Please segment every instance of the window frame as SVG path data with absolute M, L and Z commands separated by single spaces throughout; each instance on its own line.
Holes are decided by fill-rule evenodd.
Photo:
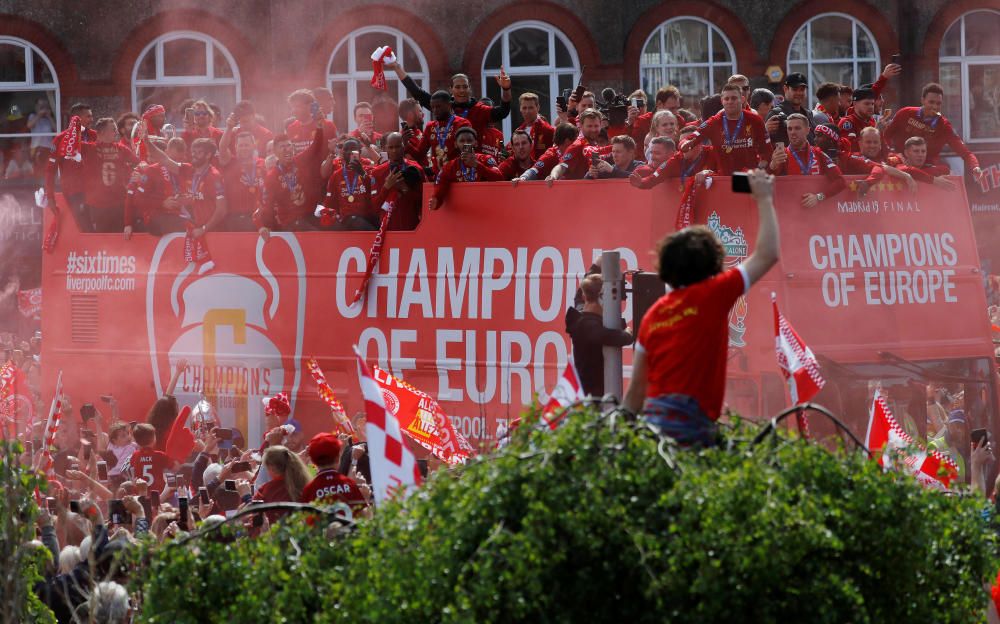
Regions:
M 940 80 L 940 66 L 946 64 L 958 64 L 961 83 L 960 88 L 962 107 L 962 140 L 968 144 L 987 144 L 1000 142 L 1000 135 L 990 138 L 971 138 L 971 111 L 970 100 L 966 95 L 969 84 L 969 66 L 986 65 L 1000 66 L 1000 55 L 991 56 L 983 55 L 966 55 L 966 37 L 965 20 L 968 16 L 982 12 L 992 13 L 1000 17 L 1000 10 L 984 7 L 971 10 L 964 13 L 951 23 L 944 31 L 938 51 L 938 80 Z M 959 47 L 961 54 L 957 56 L 941 56 L 941 48 L 947 39 L 951 29 L 959 26 Z
M 642 89 L 644 70 L 649 69 L 661 70 L 665 84 L 671 84 L 667 80 L 668 70 L 672 68 L 687 69 L 704 69 L 708 74 L 709 93 L 705 94 L 717 93 L 723 85 L 718 85 L 718 90 L 714 84 L 714 69 L 728 65 L 730 77 L 738 72 L 737 57 L 731 40 L 719 26 L 703 18 L 692 15 L 679 15 L 663 21 L 652 30 L 645 40 L 639 51 L 638 83 Z M 706 27 L 707 33 L 707 60 L 703 62 L 683 63 L 671 63 L 663 62 L 655 64 L 644 64 L 643 59 L 646 49 L 655 36 L 659 38 L 661 60 L 665 57 L 665 27 L 674 22 L 681 21 L 694 21 Z M 713 33 L 717 33 L 726 45 L 730 60 L 725 62 L 718 62 L 713 60 L 714 45 L 713 38 Z M 655 97 L 655 92 L 646 94 L 651 99 Z
M 557 117 L 555 98 L 560 94 L 559 85 L 559 76 L 572 74 L 574 84 L 579 84 L 582 76 L 579 55 L 571 40 L 557 27 L 549 23 L 537 20 L 520 20 L 507 25 L 492 38 L 484 49 L 483 57 L 480 67 L 481 97 L 487 97 L 489 81 L 493 80 L 500 75 L 500 69 L 486 69 L 486 63 L 490 50 L 499 40 L 501 48 L 501 65 L 512 80 L 519 76 L 532 77 L 547 76 L 549 80 L 549 89 L 550 111 L 539 111 L 552 123 Z M 510 62 L 509 36 L 512 32 L 527 28 L 541 30 L 547 33 L 548 39 L 549 65 L 520 66 L 512 68 Z M 573 67 L 561 67 L 557 65 L 555 41 L 557 37 L 566 48 L 573 63 Z M 503 120 L 502 129 L 505 136 L 510 136 L 513 130 L 510 114 Z M 511 101 L 511 107 L 517 106 L 517 102 Z
M 860 63 L 875 63 L 874 81 L 878 78 L 881 66 L 881 51 L 876 38 L 869 27 L 859 18 L 848 13 L 832 11 L 818 14 L 811 17 L 802 24 L 795 32 L 791 38 L 786 53 L 786 71 L 791 72 L 791 65 L 805 65 L 807 78 L 814 89 L 817 85 L 812 85 L 812 73 L 814 65 L 839 65 L 851 63 L 853 71 L 851 88 L 857 89 L 860 84 L 858 79 Z M 846 58 L 834 59 L 825 59 L 817 61 L 813 59 L 812 22 L 827 17 L 837 17 L 849 20 L 852 26 L 852 55 Z M 802 30 L 806 28 L 806 40 L 807 58 L 793 61 L 790 56 L 795 42 Z M 872 45 L 873 57 L 858 57 L 858 45 L 859 27 L 862 34 L 867 36 Z M 814 91 L 809 91 L 809 106 L 814 107 L 817 102 Z
M 404 66 L 408 76 L 424 90 L 428 90 L 429 80 L 429 69 L 426 57 L 421 48 L 414 39 L 399 29 L 386 25 L 378 24 L 355 29 L 342 38 L 332 49 L 325 68 L 326 87 L 335 93 L 334 83 L 347 82 L 347 119 L 346 132 L 353 131 L 357 127 L 352 113 L 354 106 L 358 103 L 357 86 L 358 81 L 370 82 L 372 70 L 369 56 L 362 60 L 370 63 L 358 66 L 355 41 L 357 37 L 374 32 L 388 34 L 396 37 L 392 47 L 397 59 L 402 60 L 407 50 L 415 54 L 422 65 L 418 72 Z M 332 63 L 343 45 L 347 45 L 347 73 L 332 74 Z M 410 97 L 402 81 L 391 79 L 387 75 L 387 82 L 397 81 L 397 103 Z
M 239 67 L 228 48 L 217 39 L 204 33 L 188 30 L 176 30 L 159 35 L 146 45 L 136 58 L 131 75 L 131 109 L 139 114 L 143 113 L 138 108 L 139 100 L 138 93 L 140 88 L 157 87 L 211 87 L 230 86 L 235 87 L 235 102 L 242 100 L 242 81 Z M 205 75 L 172 76 L 164 73 L 164 63 L 163 44 L 182 39 L 192 39 L 206 44 L 206 60 Z M 155 79 L 138 79 L 137 75 L 141 64 L 149 53 L 154 53 Z M 215 77 L 215 58 L 214 49 L 218 49 L 229 64 L 233 77 Z
M 0 133 L 0 139 L 13 139 L 32 138 L 42 136 L 56 137 L 63 130 L 61 104 L 61 90 L 58 76 L 50 59 L 40 48 L 27 40 L 12 36 L 0 35 L 0 44 L 17 46 L 24 49 L 26 66 L 25 71 L 25 80 L 16 82 L 0 82 L 0 92 L 6 93 L 29 92 L 54 92 L 53 114 L 55 125 L 55 132 L 49 133 Z M 42 83 L 36 82 L 34 74 L 34 63 L 32 58 L 35 54 L 44 61 L 53 78 L 52 83 Z

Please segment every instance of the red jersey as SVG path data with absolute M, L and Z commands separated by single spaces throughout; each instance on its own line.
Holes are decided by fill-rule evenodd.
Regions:
M 581 135 L 563 151 L 556 146 L 550 147 L 532 167 L 538 178 L 545 178 L 558 165 L 564 163 L 570 168 L 562 177 L 562 179 L 582 179 L 590 170 L 592 155 L 600 152 L 597 146 L 591 145 L 587 139 Z
M 311 117 L 304 122 L 294 118 L 286 127 L 286 133 L 293 145 L 295 155 L 297 155 L 307 150 L 310 146 L 313 140 L 316 123 Z M 336 126 L 331 120 L 323 119 L 323 137 L 326 142 L 338 138 L 338 131 Z
M 499 162 L 502 158 L 502 154 L 504 151 L 504 137 L 501 131 L 492 127 L 487 127 L 483 135 L 479 136 L 479 144 L 477 151 L 495 159 Z
M 662 297 L 647 311 L 642 321 L 636 348 L 646 354 L 648 372 L 647 398 L 676 393 L 693 397 L 709 419 L 716 421 L 720 415 L 724 392 L 729 334 L 729 310 L 740 296 L 746 293 L 751 282 L 741 265 L 707 279 L 673 291 Z
M 431 161 L 434 174 L 437 175 L 446 162 L 457 157 L 459 153 L 455 143 L 455 134 L 459 128 L 472 125 L 469 121 L 460 116 L 453 114 L 447 121 L 442 123 L 435 120 L 428 123 L 424 130 L 420 143 L 417 148 L 417 153 L 425 153 L 432 149 Z
M 837 163 L 843 174 L 850 175 L 866 175 L 865 183 L 874 184 L 883 178 L 885 173 L 883 168 L 877 163 L 866 158 L 859 154 L 846 154 L 842 151 Z
M 529 162 L 525 167 L 518 163 L 514 156 L 512 156 L 499 163 L 498 169 L 505 180 L 512 180 L 516 177 L 520 177 L 524 172 L 531 168 L 534 162 Z
M 979 167 L 977 158 L 957 135 L 947 118 L 939 114 L 933 117 L 925 118 L 921 107 L 904 107 L 896 113 L 885 131 L 884 141 L 893 149 L 902 153 L 906 139 L 915 136 L 923 137 L 927 143 L 927 161 L 932 163 L 937 161 L 943 148 L 947 145 L 962 158 L 969 170 Z
M 62 190 L 64 196 L 80 195 L 84 192 L 85 175 L 82 160 L 81 162 L 56 156 L 57 149 L 70 129 L 66 129 L 53 138 L 53 147 L 47 164 L 44 185 L 46 195 L 49 199 L 50 206 L 55 212 L 55 180 L 58 172 L 60 178 Z M 96 131 L 85 128 L 81 134 L 82 143 L 96 143 L 97 139 Z
M 230 160 L 223 169 L 222 174 L 228 214 L 245 215 L 253 215 L 259 208 L 262 200 L 264 189 L 264 182 L 267 173 L 264 160 L 258 157 L 254 162 L 245 165 L 234 159 Z
M 126 188 L 133 168 L 138 162 L 136 155 L 128 148 L 118 143 L 82 143 L 81 152 L 84 171 L 84 200 L 86 204 L 98 209 L 108 209 L 123 208 L 126 196 Z
M 255 137 L 256 147 L 258 154 L 265 154 L 267 145 L 273 138 L 273 133 L 265 127 L 258 124 L 253 127 L 249 132 Z M 240 126 L 236 126 L 230 134 L 229 142 L 227 146 L 233 156 L 235 156 L 235 148 L 237 136 L 245 132 Z
M 327 152 L 324 131 L 315 127 L 312 142 L 307 150 L 296 155 L 290 165 L 284 166 L 279 162 L 266 176 L 264 184 L 264 198 L 256 220 L 259 227 L 285 226 L 313 214 L 317 205 L 321 203 L 323 183 L 320 171 L 324 156 Z
M 125 205 L 125 225 L 132 225 L 138 216 L 147 224 L 153 213 L 161 207 L 168 194 L 163 191 L 163 185 L 161 181 L 165 170 L 161 164 L 140 164 L 136 169 L 137 175 L 131 176 L 127 189 L 127 193 Z
M 550 147 L 554 144 L 554 127 L 539 115 L 531 125 L 523 123 L 516 129 L 526 131 L 533 140 L 533 158 L 537 160 Z
M 178 175 L 170 177 L 174 195 L 180 195 L 182 199 L 181 215 L 191 220 L 193 225 L 198 226 L 206 225 L 216 210 L 218 200 L 225 198 L 225 193 L 222 175 L 214 166 L 209 165 L 205 168 L 197 169 L 191 163 L 182 163 Z
M 418 127 L 411 127 L 412 136 L 405 146 L 405 157 L 409 158 L 418 163 L 421 168 L 425 168 L 430 167 L 430 161 L 426 149 L 422 152 L 420 151 L 423 140 L 424 134 L 423 130 Z
M 365 507 L 366 503 L 363 495 L 354 480 L 338 472 L 334 469 L 327 469 L 319 472 L 303 489 L 300 502 L 305 503 L 316 502 L 322 504 L 332 504 L 338 502 L 342 502 L 350 506 L 354 509 Z
M 852 152 L 860 152 L 860 147 L 859 142 L 861 131 L 866 127 L 876 127 L 876 123 L 874 117 L 870 116 L 866 119 L 862 119 L 856 112 L 852 112 L 841 119 L 838 125 L 841 131 L 841 136 L 849 140 Z
M 378 132 L 373 132 L 368 138 L 370 142 L 376 144 L 374 145 L 381 146 L 383 143 L 383 135 Z M 349 136 L 356 138 L 360 140 L 362 138 L 360 129 L 356 128 L 350 132 Z M 368 144 L 362 141 L 364 147 L 368 147 Z
M 164 452 L 148 448 L 140 448 L 134 452 L 129 462 L 132 478 L 143 478 L 148 484 L 148 489 L 162 491 L 165 486 L 164 472 L 172 466 L 172 461 Z
M 838 126 L 841 119 L 839 108 L 833 111 L 829 111 L 821 104 L 817 104 L 814 110 L 814 113 L 819 113 L 824 115 L 829 118 L 830 122 Z
M 790 175 L 824 175 L 827 180 L 825 187 L 820 191 L 829 198 L 848 187 L 837 164 L 818 147 L 807 145 L 805 149 L 795 150 L 790 147 L 784 147 L 789 159 L 776 169 L 771 171 L 775 176 Z
M 492 118 L 493 107 L 477 101 L 475 103 L 467 102 L 461 103 L 453 102 L 453 111 L 459 117 L 467 121 L 476 131 L 478 137 L 483 137 Z
M 200 127 L 194 126 L 183 131 L 181 136 L 189 148 L 196 139 L 203 138 L 211 138 L 218 148 L 224 132 L 218 128 L 211 126 Z
M 637 168 L 636 171 L 642 178 L 639 188 L 648 189 L 664 182 L 669 179 L 679 179 L 680 189 L 681 191 L 688 178 L 702 171 L 708 170 L 714 173 L 718 171 L 718 160 L 714 146 L 704 146 L 698 157 L 694 159 L 684 159 L 685 154 L 679 151 L 671 155 L 669 159 L 654 170 L 648 166 Z
M 723 175 L 731 175 L 735 172 L 740 172 L 756 168 L 759 161 L 769 161 L 773 149 L 770 139 L 765 129 L 764 121 L 757 114 L 741 110 L 738 120 L 730 120 L 726 118 L 725 111 L 721 111 L 705 121 L 680 144 L 679 149 L 692 142 L 708 138 L 716 149 L 719 162 L 719 173 Z
M 936 177 L 950 174 L 950 169 L 946 166 L 925 163 L 922 167 L 916 167 L 900 162 L 894 166 L 899 170 L 910 175 L 915 180 L 919 182 L 932 183 Z
M 644 143 L 645 137 L 649 134 L 651 127 L 653 112 L 647 112 L 639 115 L 633 125 L 631 126 L 629 134 L 636 142 L 640 146 Z
M 385 191 L 384 186 L 386 180 L 390 174 L 399 171 L 405 166 L 420 167 L 415 161 L 404 159 L 403 163 L 384 162 L 373 169 L 370 174 L 371 180 L 371 204 L 376 210 L 383 209 L 386 202 L 390 201 L 395 204 L 387 226 L 388 230 L 413 230 L 419 224 L 421 211 L 422 188 L 408 189 L 406 193 L 392 192 L 396 189 Z
M 475 167 L 466 167 L 460 158 L 449 161 L 438 175 L 435 184 L 434 196 L 437 200 L 439 205 L 444 202 L 453 183 L 485 181 L 503 181 L 504 177 L 497 167 L 497 163 L 492 157 L 478 153 Z
M 287 483 L 283 477 L 279 476 L 272 476 L 270 480 L 255 491 L 252 500 L 264 503 L 289 502 L 299 502 L 292 499 L 288 491 Z M 266 512 L 269 523 L 273 523 L 289 513 L 286 509 Z
M 368 218 L 377 215 L 377 208 L 371 203 L 372 193 L 372 182 L 368 172 L 363 168 L 361 173 L 357 173 L 350 168 L 341 166 L 334 170 L 328 181 L 326 196 L 324 202 L 324 206 L 333 210 L 342 217 L 357 216 Z

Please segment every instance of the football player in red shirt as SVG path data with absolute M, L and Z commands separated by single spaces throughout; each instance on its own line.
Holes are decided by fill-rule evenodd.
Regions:
M 831 82 L 827 82 L 819 85 L 815 94 L 818 102 L 813 111 L 813 120 L 815 124 L 828 123 L 839 124 L 840 120 L 840 85 Z
M 740 87 L 743 100 L 742 105 L 745 110 L 752 110 L 750 103 L 751 88 L 749 78 L 741 74 L 734 74 L 727 79 L 727 84 L 733 84 Z
M 459 157 L 448 162 L 437 176 L 434 193 L 428 203 L 428 209 L 437 210 L 445 201 L 453 183 L 488 181 L 504 181 L 503 175 L 496 167 L 496 162 L 492 157 L 474 152 L 477 142 L 475 130 L 470 127 L 464 127 L 457 131 L 455 140 L 459 150 Z
M 377 146 L 381 146 L 383 141 L 383 135 L 375 131 L 374 126 L 374 114 L 371 104 L 367 102 L 359 102 L 354 106 L 353 113 L 353 117 L 356 125 L 355 129 L 349 132 L 349 136 L 359 139 L 365 147 L 373 145 Z
M 401 131 L 406 149 L 406 157 L 418 163 L 421 168 L 430 170 L 430 161 L 427 152 L 419 152 L 421 141 L 423 137 L 424 119 L 422 106 L 414 99 L 408 98 L 399 103 L 399 116 L 401 120 Z
M 176 179 L 164 166 L 158 163 L 140 163 L 133 173 L 128 186 L 125 208 L 125 218 L 124 239 L 129 240 L 135 228 L 142 232 L 150 231 L 149 226 L 153 216 L 164 210 L 164 204 L 174 196 L 174 188 L 177 184 Z M 187 145 L 179 136 L 166 141 L 161 138 L 147 135 L 149 141 L 165 152 L 170 159 L 176 162 L 184 162 L 187 157 Z
M 163 472 L 173 469 L 174 463 L 163 451 L 155 450 L 156 444 L 156 431 L 152 424 L 142 423 L 136 425 L 133 431 L 133 438 L 140 448 L 134 452 L 129 462 L 129 470 L 133 479 L 141 478 L 146 481 L 149 490 L 163 491 L 166 484 Z
M 931 184 L 949 190 L 953 190 L 957 188 L 955 184 L 946 177 L 950 172 L 948 167 L 931 163 L 927 161 L 928 141 L 922 137 L 914 136 L 906 140 L 901 161 L 896 167 L 901 171 L 909 175 L 916 181 Z
M 852 152 L 860 152 L 859 136 L 862 130 L 867 127 L 875 127 L 876 123 L 874 118 L 875 104 L 875 94 L 873 90 L 865 88 L 860 88 L 853 92 L 854 103 L 849 114 L 840 120 L 838 125 L 842 135 L 850 141 Z
M 337 230 L 362 231 L 378 230 L 381 210 L 371 203 L 373 184 L 368 172 L 362 163 L 359 151 L 354 150 L 347 153 L 342 164 L 334 170 L 328 181 L 326 197 L 324 201 L 325 213 L 336 221 L 321 223 L 326 227 Z
M 641 179 L 648 177 L 653 177 L 658 170 L 663 169 L 670 158 L 676 152 L 674 140 L 666 136 L 657 136 L 652 139 L 649 145 L 648 152 L 649 156 L 647 163 L 637 168 L 629 178 L 635 186 L 634 180 Z
M 290 94 L 287 100 L 293 117 L 286 124 L 285 133 L 292 144 L 294 156 L 307 150 L 313 142 L 314 131 L 317 117 L 322 120 L 323 139 L 327 142 L 337 139 L 339 135 L 336 125 L 324 117 L 322 109 L 310 91 L 306 89 L 300 89 Z
M 127 194 L 126 188 L 133 168 L 139 162 L 133 151 L 120 143 L 116 121 L 111 118 L 102 118 L 95 125 L 98 140 L 94 143 L 82 143 L 80 151 L 84 173 L 84 202 L 87 213 L 93 224 L 92 231 L 103 232 L 122 232 L 125 224 L 124 206 Z
M 505 180 L 511 180 L 522 175 L 535 163 L 532 137 L 526 129 L 518 129 L 513 132 L 511 139 L 511 156 L 499 164 L 498 168 Z
M 707 177 L 718 170 L 718 163 L 715 147 L 702 141 L 697 143 L 687 152 L 678 151 L 673 154 L 660 166 L 650 169 L 651 173 L 644 170 L 638 175 L 634 174 L 630 177 L 630 183 L 639 188 L 649 189 L 669 179 L 680 179 L 680 192 L 689 177 L 696 176 L 697 184 L 702 184 Z M 680 135 L 682 141 L 696 129 L 692 126 L 685 126 L 681 131 Z
M 719 158 L 720 174 L 727 175 L 766 165 L 770 159 L 773 148 L 762 119 L 754 112 L 744 110 L 741 105 L 742 100 L 740 88 L 734 85 L 727 85 L 722 88 L 721 96 L 723 109 L 704 122 L 679 145 L 681 151 L 689 150 L 704 137 L 708 138 L 716 149 Z
M 433 120 L 427 124 L 420 143 L 417 148 L 417 153 L 425 153 L 432 149 L 431 160 L 435 177 L 447 161 L 452 160 L 458 156 L 458 151 L 454 141 L 458 129 L 471 126 L 470 122 L 454 113 L 452 107 L 451 96 L 445 91 L 436 91 L 431 98 L 430 104 Z
M 644 165 L 643 161 L 635 159 L 636 143 L 630 136 L 623 134 L 614 137 L 611 142 L 611 151 L 610 160 L 607 156 L 596 161 L 592 157 L 592 165 L 586 177 L 588 179 L 626 179 L 637 169 Z
M 337 469 L 343 446 L 342 441 L 332 434 L 323 432 L 315 435 L 308 443 L 308 452 L 311 462 L 319 469 L 316 475 L 303 489 L 300 503 L 332 504 L 342 502 L 348 505 L 354 510 L 360 510 L 368 505 L 355 480 L 338 472 Z
M 193 125 L 189 125 L 187 115 L 185 115 L 185 128 L 181 136 L 190 147 L 196 139 L 205 138 L 211 139 L 218 147 L 222 137 L 223 131 L 213 125 L 214 118 L 214 114 L 208 103 L 202 100 L 198 100 L 192 105 Z
M 852 157 L 859 156 L 879 164 L 887 175 L 900 180 L 907 185 L 911 192 L 916 192 L 917 188 L 916 183 L 913 177 L 888 163 L 891 154 L 889 153 L 881 139 L 881 134 L 876 127 L 866 127 L 861 130 L 859 140 L 860 154 L 852 154 Z
M 385 136 L 385 145 L 387 160 L 371 170 L 371 204 L 378 209 L 385 210 L 390 202 L 393 206 L 387 228 L 391 230 L 414 230 L 419 223 L 421 212 L 421 199 L 423 174 L 420 165 L 415 161 L 407 159 L 402 133 L 392 132 Z
M 264 197 L 255 219 L 261 237 L 268 240 L 272 228 L 284 231 L 313 231 L 317 229 L 314 217 L 315 208 L 322 200 L 321 168 L 328 149 L 325 137 L 326 120 L 317 109 L 315 115 L 313 140 L 308 149 L 296 155 L 290 138 L 285 135 L 277 135 L 272 144 L 278 162 L 267 174 L 264 184 Z
M 602 118 L 599 112 L 591 108 L 584 110 L 580 117 L 579 136 L 573 124 L 560 124 L 556 129 L 553 147 L 549 148 L 537 162 L 521 176 L 512 180 L 515 186 L 520 181 L 533 180 L 544 175 L 547 183 L 551 185 L 553 181 L 560 179 L 584 179 L 593 163 L 592 156 L 609 154 L 611 150 L 610 144 L 604 148 L 598 147 Z M 568 126 L 561 133 L 558 128 Z
M 884 134 L 884 138 L 890 148 L 901 151 L 908 138 L 916 136 L 926 139 L 927 161 L 936 165 L 944 145 L 951 147 L 964 161 L 966 165 L 972 172 L 975 179 L 979 181 L 983 174 L 976 157 L 955 132 L 950 122 L 940 113 L 943 102 L 943 89 L 939 84 L 931 83 L 922 88 L 922 107 L 904 107 L 895 114 Z
M 831 123 L 816 125 L 815 132 L 816 147 L 823 151 L 838 167 L 843 175 L 865 175 L 866 179 L 855 183 L 859 197 L 864 197 L 870 188 L 885 176 L 884 168 L 878 163 L 858 154 L 853 154 L 849 148 L 846 140 L 842 139 L 836 127 Z
M 228 138 L 224 137 L 220 140 L 221 145 L 227 146 L 227 150 L 230 155 L 235 155 L 235 145 L 238 135 L 245 132 L 253 135 L 258 152 L 257 156 L 262 156 L 267 145 L 273 138 L 273 133 L 258 122 L 255 108 L 252 102 L 244 100 L 237 103 L 232 113 L 226 121 L 227 129 L 232 128 Z M 220 164 L 222 153 L 220 149 Z
M 242 124 L 236 125 L 236 114 L 229 116 L 223 140 L 223 145 L 233 145 L 235 151 L 220 150 L 219 160 L 221 166 L 227 204 L 227 214 L 220 229 L 227 231 L 257 231 L 252 217 L 259 209 L 262 201 L 266 168 L 264 159 L 259 157 L 258 144 L 254 134 L 249 131 L 241 131 Z
M 533 158 L 537 159 L 552 145 L 555 128 L 539 115 L 540 107 L 540 101 L 538 95 L 527 91 L 519 96 L 519 110 L 524 121 L 517 129 L 525 131 L 533 143 Z
M 478 137 L 476 149 L 478 153 L 491 157 L 498 162 L 502 160 L 505 149 L 505 143 L 502 131 L 496 127 L 496 122 L 489 121 L 483 134 Z M 483 98 L 480 102 L 490 105 L 492 104 L 492 100 L 488 98 Z
M 773 202 L 773 177 L 760 169 L 749 173 L 751 189 L 759 211 L 759 228 L 752 254 L 739 266 L 723 271 L 724 249 L 715 234 L 705 226 L 688 227 L 667 236 L 659 247 L 659 275 L 672 290 L 654 304 L 643 318 L 635 349 L 632 379 L 624 399 L 624 407 L 636 414 L 643 410 L 647 421 L 684 446 L 711 446 L 717 443 L 716 421 L 720 416 L 725 387 L 730 309 L 778 260 L 780 250 L 778 228 Z
M 48 206 L 58 220 L 59 210 L 55 200 L 55 181 L 58 173 L 60 180 L 63 197 L 70 207 L 81 231 L 86 232 L 93 231 L 93 224 L 84 211 L 84 175 L 82 163 L 72 159 L 63 159 L 57 155 L 57 150 L 71 129 L 67 128 L 54 137 L 52 150 L 47 163 L 44 185 Z M 70 117 L 76 116 L 81 118 L 81 140 L 85 143 L 94 143 L 97 139 L 97 132 L 89 127 L 93 122 L 93 114 L 90 106 L 76 102 L 70 109 Z
M 212 164 L 217 152 L 217 147 L 213 139 L 199 138 L 191 144 L 191 163 L 181 163 L 173 160 L 153 143 L 147 142 L 148 152 L 152 160 L 159 163 L 171 174 L 174 193 L 164 204 L 162 210 L 152 216 L 149 223 L 150 232 L 159 235 L 169 232 L 182 232 L 193 226 L 192 235 L 198 239 L 211 230 L 217 229 L 225 217 L 227 209 L 222 175 Z
M 469 122 L 476 131 L 478 136 L 482 135 L 490 121 L 500 122 L 510 114 L 511 90 L 511 79 L 501 66 L 500 74 L 496 77 L 496 81 L 501 90 L 501 104 L 497 106 L 488 106 L 472 97 L 469 77 L 464 74 L 454 74 L 451 79 L 451 95 L 453 99 L 454 113 Z M 385 63 L 385 68 L 393 70 L 410 95 L 433 114 L 433 96 L 418 86 L 406 73 L 399 61 L 395 63 Z
M 803 194 L 801 202 L 804 208 L 812 208 L 848 187 L 837 164 L 820 149 L 809 144 L 807 139 L 809 132 L 809 119 L 803 115 L 795 113 L 786 118 L 786 128 L 790 143 L 788 147 L 774 150 L 769 169 L 775 176 L 792 175 L 825 175 L 827 182 L 822 192 Z

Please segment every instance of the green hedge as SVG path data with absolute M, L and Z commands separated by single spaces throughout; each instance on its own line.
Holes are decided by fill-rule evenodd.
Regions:
M 197 539 L 197 547 L 157 547 L 137 582 L 145 601 L 142 621 L 149 622 L 534 622 L 966 622 L 982 620 L 987 599 L 982 583 L 996 572 L 995 537 L 980 515 L 981 501 L 926 491 L 910 479 L 885 473 L 859 453 L 835 452 L 781 435 L 773 443 L 751 446 L 749 425 L 730 432 L 728 449 L 660 454 L 653 436 L 628 426 L 613 427 L 594 413 L 580 410 L 559 432 L 530 435 L 523 430 L 503 453 L 474 461 L 458 473 L 439 472 L 404 504 L 386 506 L 349 538 L 330 540 L 298 517 L 259 539 L 224 544 Z

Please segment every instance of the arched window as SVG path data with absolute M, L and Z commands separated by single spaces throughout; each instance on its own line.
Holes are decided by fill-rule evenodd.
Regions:
M 580 79 L 579 61 L 575 48 L 563 33 L 551 25 L 540 21 L 520 21 L 510 25 L 496 35 L 487 48 L 483 63 L 481 79 L 481 94 L 499 104 L 501 95 L 500 89 L 495 80 L 502 66 L 512 78 L 512 92 L 511 115 L 503 121 L 503 131 L 506 137 L 523 122 L 518 107 L 517 100 L 521 93 L 532 92 L 538 94 L 541 114 L 551 122 L 556 116 L 556 96 L 567 90 L 572 90 Z
M 160 36 L 146 46 L 136 61 L 132 77 L 132 105 L 134 111 L 141 113 L 151 104 L 161 104 L 167 109 L 167 121 L 180 128 L 183 122 L 183 111 L 179 110 L 180 103 L 189 98 L 202 99 L 218 105 L 226 116 L 241 98 L 241 85 L 238 67 L 229 51 L 218 41 L 204 34 L 190 31 L 175 31 Z M 223 120 L 216 120 L 216 125 L 225 125 Z
M 22 39 L 0 36 L 0 152 L 5 163 L 13 149 L 22 145 L 30 151 L 36 148 L 50 148 L 54 135 L 63 129 L 60 111 L 60 95 L 57 77 L 50 61 L 36 46 Z
M 952 112 L 949 118 L 959 135 L 970 143 L 1000 140 L 1000 35 L 1000 12 L 991 10 L 978 10 L 965 14 L 953 23 L 946 32 L 939 50 L 940 80 L 945 92 L 944 110 Z
M 718 92 L 736 71 L 735 54 L 731 43 L 718 27 L 700 18 L 687 16 L 670 19 L 655 29 L 646 40 L 640 58 L 640 78 L 642 89 L 648 94 L 648 101 L 652 102 L 658 89 L 668 85 L 676 86 L 682 94 L 682 107 L 699 111 L 701 98 Z
M 821 83 L 828 82 L 848 85 L 856 88 L 863 84 L 872 83 L 878 78 L 879 53 L 875 39 L 867 27 L 852 16 L 840 13 L 826 13 L 814 17 L 800 27 L 792 39 L 787 58 L 787 73 L 799 72 L 807 76 L 809 83 L 810 101 L 814 101 L 814 92 Z
M 397 106 L 399 101 L 408 97 L 405 87 L 397 79 L 394 72 L 386 71 L 387 91 L 382 91 L 371 87 L 372 69 L 371 55 L 379 46 L 390 45 L 408 74 L 421 88 L 427 89 L 429 78 L 427 64 L 423 52 L 411 38 L 398 30 L 387 26 L 370 26 L 355 31 L 343 39 L 334 50 L 327 67 L 327 84 L 333 93 L 336 101 L 333 120 L 339 129 L 349 131 L 357 128 L 352 114 L 355 103 L 366 101 L 373 105 L 375 129 L 379 132 L 384 133 L 399 129 Z

